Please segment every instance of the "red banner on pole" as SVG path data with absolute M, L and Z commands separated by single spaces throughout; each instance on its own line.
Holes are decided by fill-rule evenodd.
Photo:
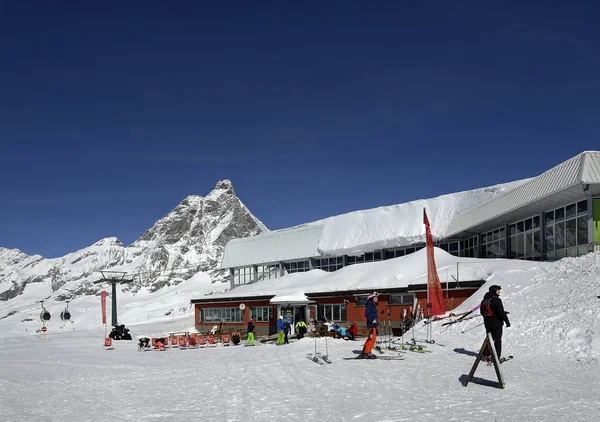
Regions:
M 102 318 L 102 324 L 106 324 L 106 300 L 107 292 L 105 291 L 101 291 L 101 298 Z
M 434 244 L 431 232 L 430 224 L 424 207 L 424 223 L 426 227 L 426 243 L 427 253 L 428 275 L 428 305 L 427 303 L 428 316 L 434 316 L 443 314 L 446 312 L 443 297 L 443 293 L 436 266 L 434 256 Z

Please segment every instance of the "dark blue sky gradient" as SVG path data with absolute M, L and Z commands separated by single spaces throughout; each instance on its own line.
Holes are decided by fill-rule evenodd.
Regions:
M 116 236 L 128 245 L 189 194 L 206 195 L 220 179 L 230 178 L 241 201 L 272 230 L 344 213 L 532 177 L 585 150 L 600 149 L 600 46 L 599 8 L 591 2 L 512 2 L 501 5 L 490 2 L 365 2 L 186 2 L 61 2 L 62 6 L 48 6 L 50 2 L 5 1 L 0 3 L 0 245 L 53 258 L 83 248 L 104 237 Z

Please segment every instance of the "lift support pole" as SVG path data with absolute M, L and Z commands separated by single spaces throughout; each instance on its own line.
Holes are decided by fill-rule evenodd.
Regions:
M 107 282 L 111 284 L 112 288 L 112 296 L 111 319 L 111 326 L 118 326 L 117 311 L 117 300 L 116 287 L 117 283 L 132 283 L 134 279 L 125 278 L 127 273 L 123 272 L 109 271 L 100 271 L 103 277 L 99 280 L 94 282 L 94 284 L 105 283 Z

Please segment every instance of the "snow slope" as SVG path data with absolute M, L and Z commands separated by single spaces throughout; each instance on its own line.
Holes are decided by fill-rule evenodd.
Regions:
M 346 420 L 411 421 L 416 419 L 454 421 L 597 421 L 600 407 L 599 367 L 600 309 L 600 253 L 577 258 L 567 258 L 553 264 L 511 260 L 470 260 L 459 264 L 460 271 L 486 274 L 486 284 L 455 312 L 472 308 L 491 284 L 501 284 L 505 308 L 510 311 L 511 328 L 505 329 L 503 354 L 516 357 L 501 366 L 507 388 L 498 389 L 494 369 L 481 364 L 467 388 L 462 386 L 485 336 L 479 318 L 442 328 L 442 321 L 432 323 L 435 345 L 426 345 L 426 326 L 420 323 L 413 332 L 418 343 L 429 346 L 431 354 L 405 353 L 402 361 L 348 361 L 341 358 L 352 356 L 362 347 L 362 341 L 305 338 L 285 346 L 263 345 L 252 348 L 237 346 L 159 352 L 137 352 L 135 342 L 116 342 L 115 350 L 105 351 L 102 346 L 103 329 L 98 327 L 100 317 L 99 298 L 87 297 L 86 302 L 73 303 L 74 327 L 51 326 L 45 341 L 40 333 L 25 332 L 15 318 L 1 320 L 0 355 L 0 415 L 11 421 L 81 420 L 156 420 L 197 417 L 220 421 Z M 164 288 L 162 300 L 140 293 L 119 302 L 135 336 L 189 329 L 194 325 L 191 314 L 164 315 L 164 310 L 189 305 L 188 297 L 201 293 L 199 286 L 182 284 Z M 328 352 L 333 364 L 320 366 L 304 357 L 315 350 Z M 347 279 L 363 271 L 365 264 L 345 268 Z M 182 285 L 190 290 L 174 292 Z M 385 266 L 387 261 L 368 265 Z

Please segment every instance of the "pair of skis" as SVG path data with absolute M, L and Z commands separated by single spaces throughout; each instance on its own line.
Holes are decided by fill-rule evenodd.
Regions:
M 384 353 L 383 349 L 379 346 L 375 346 L 374 348 L 381 356 L 365 357 L 365 356 L 361 354 L 355 357 L 342 358 L 345 360 L 378 360 L 376 359 L 385 360 L 402 360 L 405 358 L 402 356 L 396 356 L 384 355 Z
M 325 337 L 326 353 L 324 354 L 317 352 L 317 339 L 315 336 L 315 350 L 314 354 L 312 353 L 308 353 L 306 357 L 310 360 L 320 365 L 323 365 L 323 362 L 330 364 L 332 363 L 328 356 L 328 352 L 327 337 Z
M 325 363 L 331 364 L 332 362 L 327 355 L 325 355 L 318 353 L 317 354 L 309 353 L 306 357 L 310 360 L 320 365 L 323 365 L 325 361 Z
M 396 360 L 404 360 L 404 356 L 392 356 L 388 355 L 382 356 L 377 356 L 374 358 L 367 358 L 361 357 L 360 355 L 356 357 L 346 357 L 342 359 L 347 360 Z

